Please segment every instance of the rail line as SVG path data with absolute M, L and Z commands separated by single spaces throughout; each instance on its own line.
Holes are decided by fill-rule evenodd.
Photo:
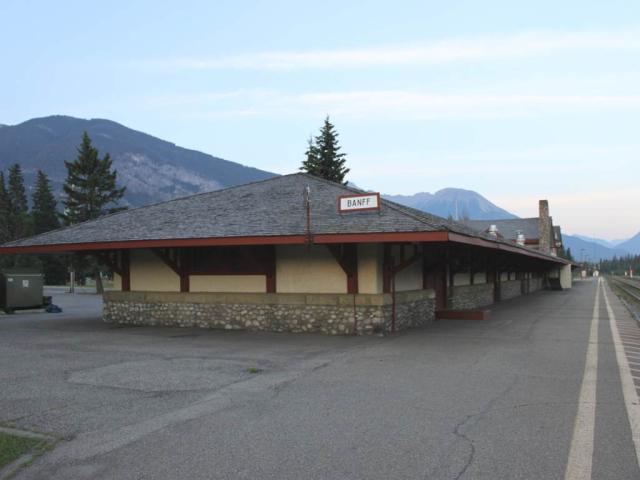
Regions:
M 622 292 L 627 299 L 635 304 L 635 308 L 640 308 L 640 280 L 625 277 L 609 276 L 607 278 L 616 293 Z

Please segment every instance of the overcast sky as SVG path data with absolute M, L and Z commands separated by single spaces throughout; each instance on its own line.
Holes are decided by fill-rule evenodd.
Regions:
M 287 174 L 298 169 L 310 134 L 315 134 L 327 113 L 336 125 L 351 169 L 350 180 L 363 188 L 405 194 L 454 187 L 474 189 L 502 207 L 522 216 L 536 216 L 538 198 L 548 198 L 554 219 L 568 232 L 613 239 L 628 237 L 640 231 L 640 1 L 479 1 L 351 2 L 339 1 L 189 2 L 130 1 L 122 2 L 44 2 L 2 0 L 0 39 L 0 123 L 15 124 L 36 116 L 65 114 L 87 118 L 108 118 L 183 146 L 270 171 Z

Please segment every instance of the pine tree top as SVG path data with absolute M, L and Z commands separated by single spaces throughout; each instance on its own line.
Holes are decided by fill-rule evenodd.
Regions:
M 340 152 L 341 148 L 338 141 L 338 133 L 327 115 L 318 135 L 314 139 L 309 139 L 309 146 L 305 154 L 307 159 L 302 162 L 300 169 L 313 175 L 321 177 L 334 182 L 346 184 L 345 177 L 350 170 L 345 166 L 347 154 Z

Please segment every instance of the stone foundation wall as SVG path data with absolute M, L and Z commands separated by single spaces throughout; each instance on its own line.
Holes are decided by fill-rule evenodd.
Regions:
M 533 278 L 529 279 L 529 292 L 532 293 L 541 290 L 543 287 L 543 282 L 542 278 Z
M 472 309 L 487 306 L 494 302 L 494 287 L 492 283 L 487 283 L 483 284 L 473 285 L 455 286 L 451 288 L 449 299 L 449 308 L 456 310 Z
M 501 294 L 501 300 L 507 300 L 522 295 L 521 288 L 521 280 L 513 280 L 509 281 L 501 282 L 500 290 Z
M 272 294 L 251 294 L 148 292 L 106 292 L 104 296 L 103 318 L 105 322 L 128 325 L 216 328 L 231 330 L 258 330 L 282 332 L 317 332 L 327 334 L 361 334 L 384 333 L 392 331 L 393 321 L 393 300 L 390 294 Z M 435 312 L 434 293 L 431 289 L 396 293 L 395 330 L 422 326 L 434 320 Z

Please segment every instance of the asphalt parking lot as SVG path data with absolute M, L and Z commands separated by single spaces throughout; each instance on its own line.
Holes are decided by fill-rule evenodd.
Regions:
M 489 321 L 440 321 L 427 328 L 386 337 L 331 337 L 307 334 L 288 334 L 109 326 L 100 320 L 101 299 L 95 295 L 54 293 L 54 301 L 65 310 L 62 314 L 26 313 L 0 317 L 0 425 L 44 433 L 59 439 L 54 449 L 20 472 L 17 478 L 32 479 L 112 478 L 319 479 L 440 479 L 563 478 L 573 433 L 596 290 L 595 282 L 583 282 L 566 292 L 543 292 L 497 305 Z M 592 478 L 613 479 L 640 478 L 608 323 L 599 323 L 598 396 Z M 608 292 L 617 316 L 627 316 L 623 306 Z

